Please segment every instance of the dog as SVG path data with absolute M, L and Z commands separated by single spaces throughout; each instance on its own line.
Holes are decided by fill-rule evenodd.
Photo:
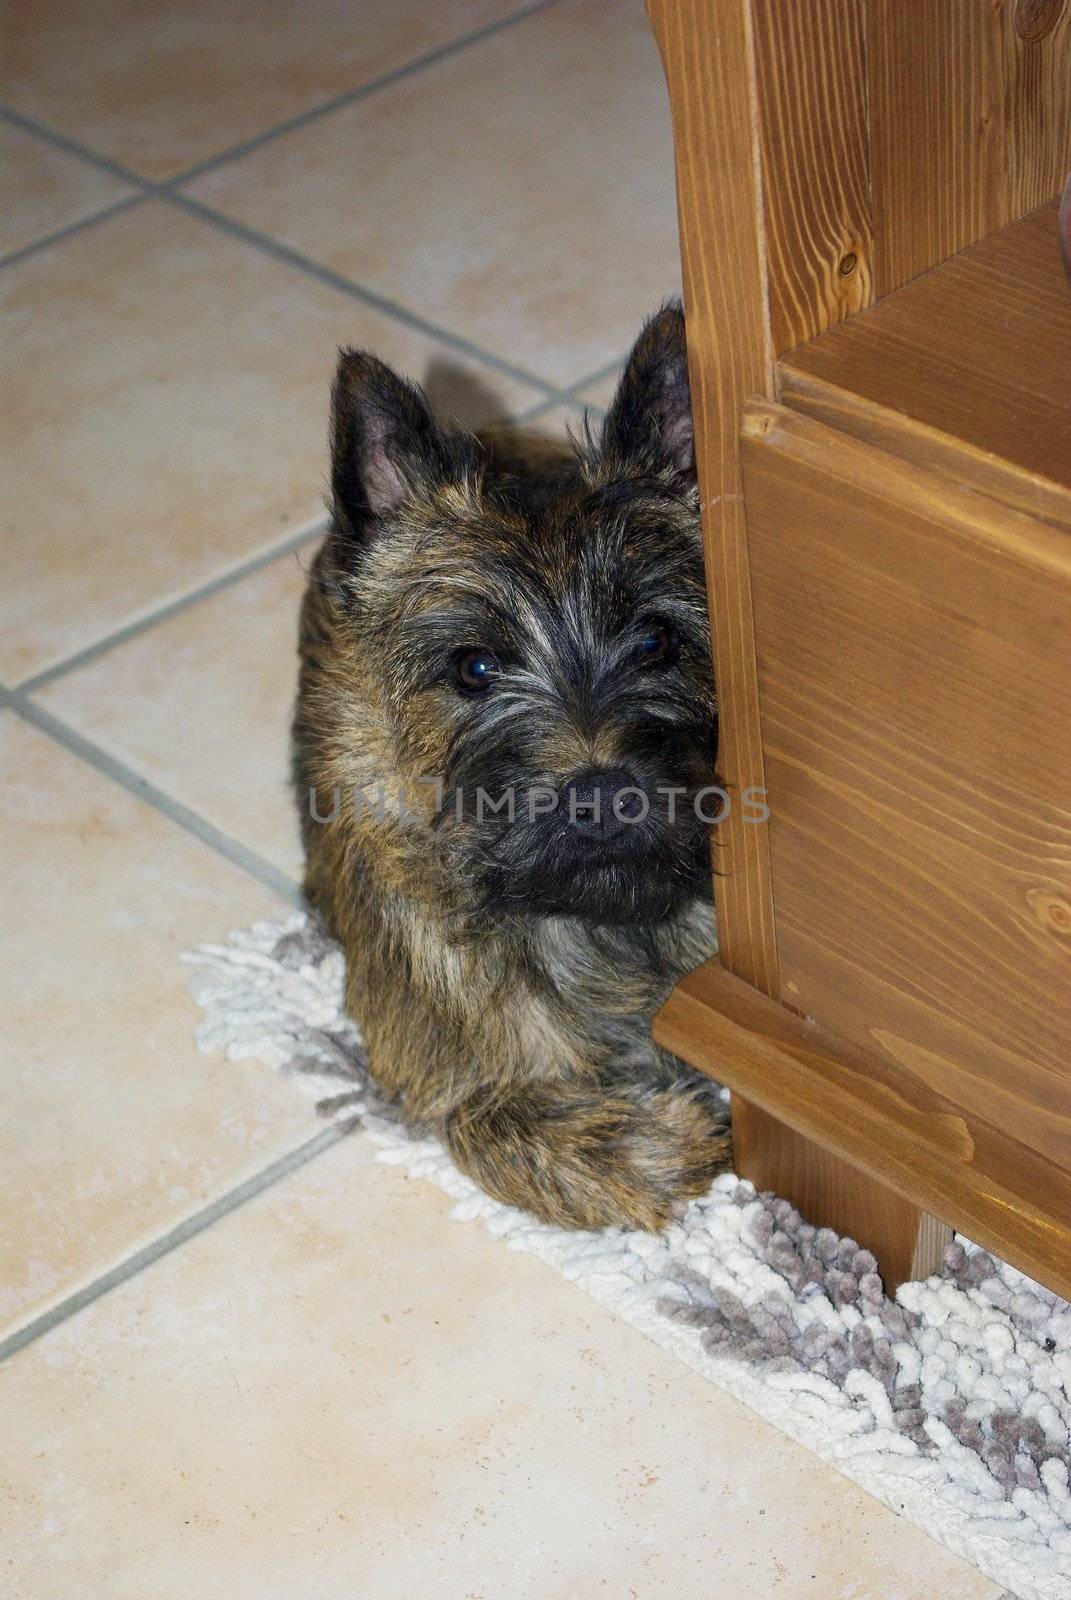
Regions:
M 368 352 L 342 350 L 332 396 L 332 523 L 311 571 L 300 619 L 300 683 L 294 722 L 294 772 L 307 860 L 305 895 L 345 951 L 348 1008 L 361 1028 L 373 1078 L 414 1128 L 438 1135 L 459 1167 L 492 1196 L 562 1227 L 659 1229 L 731 1161 L 731 1133 L 718 1087 L 651 1043 L 650 1021 L 677 978 L 715 950 L 711 884 L 711 806 L 698 803 L 713 782 L 718 728 L 702 558 L 683 311 L 671 303 L 644 326 L 601 429 L 562 445 L 500 430 L 476 436 L 436 422 L 423 394 Z

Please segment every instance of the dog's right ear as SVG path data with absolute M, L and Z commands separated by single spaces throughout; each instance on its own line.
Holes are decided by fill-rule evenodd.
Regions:
M 409 497 L 421 495 L 454 471 L 449 444 L 437 428 L 423 393 L 370 353 L 351 349 L 341 351 L 332 394 L 332 489 L 335 514 L 342 529 L 354 537 L 364 534 L 372 523 L 390 517 Z
M 684 313 L 680 301 L 672 301 L 648 320 L 636 341 L 607 414 L 602 433 L 602 455 L 621 467 L 670 473 L 682 484 L 695 486 L 695 446 L 690 400 Z

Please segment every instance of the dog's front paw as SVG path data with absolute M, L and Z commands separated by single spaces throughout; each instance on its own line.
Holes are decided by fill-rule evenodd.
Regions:
M 629 1132 L 623 1146 L 620 1182 L 642 1202 L 637 1216 L 635 1202 L 628 1198 L 622 1208 L 629 1216 L 626 1225 L 657 1230 L 664 1227 L 680 1204 L 706 1192 L 715 1176 L 732 1165 L 732 1138 L 726 1108 L 715 1085 L 690 1075 L 671 1085 L 642 1091 L 637 1098 Z
M 527 1086 L 497 1101 L 462 1104 L 446 1120 L 442 1135 L 457 1164 L 493 1196 L 559 1226 L 594 1229 L 610 1226 L 657 1230 L 669 1223 L 677 1204 L 702 1193 L 731 1160 L 731 1140 L 721 1102 L 682 1074 L 681 1078 L 653 1084 L 633 1082 L 599 1090 L 563 1082 Z

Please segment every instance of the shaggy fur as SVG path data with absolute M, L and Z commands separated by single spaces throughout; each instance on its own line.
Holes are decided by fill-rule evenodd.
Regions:
M 333 397 L 333 525 L 313 567 L 303 609 L 294 767 L 307 855 L 306 893 L 346 952 L 348 1005 L 361 1027 L 375 1079 L 413 1124 L 439 1133 L 459 1166 L 495 1197 L 563 1226 L 662 1227 L 677 1201 L 704 1191 L 730 1158 L 724 1111 L 711 1085 L 650 1043 L 650 1020 L 675 979 L 713 949 L 708 830 L 690 802 L 712 779 L 717 726 L 704 589 L 682 313 L 667 307 L 641 333 L 600 436 L 563 448 L 505 433 L 475 437 L 438 426 L 423 395 L 366 352 L 342 353 Z M 598 811 L 623 784 L 636 789 L 617 830 Z

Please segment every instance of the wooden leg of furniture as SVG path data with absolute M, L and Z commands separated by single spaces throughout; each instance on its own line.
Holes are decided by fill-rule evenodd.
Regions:
M 937 1271 L 953 1231 L 875 1178 L 855 1168 L 753 1104 L 733 1094 L 733 1121 L 736 1171 L 761 1190 L 771 1190 L 792 1202 L 809 1222 L 851 1237 L 874 1254 L 888 1294 L 892 1295 L 902 1282 L 926 1277 Z

